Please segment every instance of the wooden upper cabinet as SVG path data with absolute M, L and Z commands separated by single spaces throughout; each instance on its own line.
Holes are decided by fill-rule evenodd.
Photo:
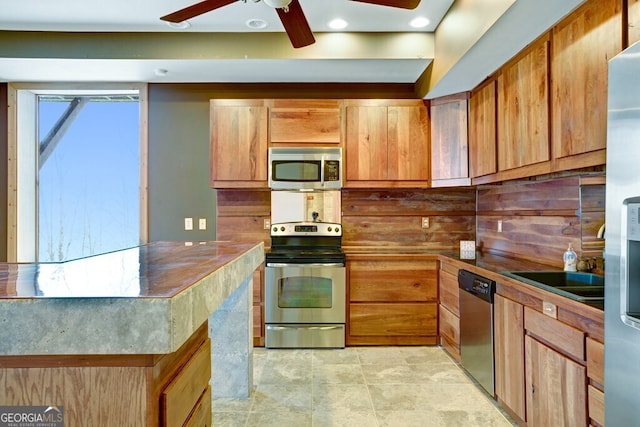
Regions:
M 468 161 L 468 107 L 469 93 L 463 93 L 434 99 L 430 103 L 431 143 L 431 187 L 470 185 Z
M 270 143 L 274 145 L 285 144 L 324 144 L 341 144 L 341 100 L 312 99 L 290 100 L 270 100 L 269 123 Z
M 640 40 L 640 0 L 627 0 L 628 16 L 627 30 L 628 42 L 628 46 L 629 46 Z
M 210 100 L 210 152 L 211 186 L 215 188 L 268 188 L 267 165 L 267 133 L 268 109 L 264 104 L 264 100 Z
M 346 136 L 345 145 L 346 179 L 345 187 L 427 187 L 429 179 L 428 118 L 427 108 L 421 100 L 347 100 L 346 105 Z
M 548 69 L 549 61 L 549 37 L 546 35 L 534 43 L 504 67 L 497 80 L 498 88 L 498 170 L 503 171 L 549 161 L 550 157 L 549 118 L 549 105 L 548 101 L 549 83 Z
M 387 106 L 346 106 L 346 127 L 347 131 L 346 140 L 346 181 L 381 181 L 387 179 Z
M 622 50 L 622 9 L 620 0 L 589 0 L 553 29 L 551 67 L 552 97 L 552 133 L 553 155 L 555 159 L 587 153 L 601 151 L 585 159 L 576 158 L 570 159 L 558 170 L 592 166 L 605 163 L 607 111 L 607 82 L 608 60 Z
M 492 79 L 474 91 L 471 96 L 469 110 L 469 158 L 470 176 L 473 178 L 496 173 L 497 171 L 497 146 L 496 85 L 496 81 Z

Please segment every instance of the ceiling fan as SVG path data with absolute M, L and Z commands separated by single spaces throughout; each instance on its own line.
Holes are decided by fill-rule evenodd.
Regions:
M 310 45 L 314 43 L 315 39 L 298 0 L 262 0 L 266 4 L 275 9 L 294 48 L 298 48 Z M 164 16 L 160 18 L 161 20 L 174 23 L 179 23 L 211 11 L 231 4 L 238 0 L 205 0 Z M 419 4 L 421 0 L 351 0 L 366 3 L 406 9 L 415 9 Z M 251 0 L 257 2 L 261 0 Z

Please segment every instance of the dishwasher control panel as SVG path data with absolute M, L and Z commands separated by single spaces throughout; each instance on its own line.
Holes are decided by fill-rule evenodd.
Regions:
M 463 269 L 460 269 L 458 275 L 459 288 L 476 296 L 490 302 L 493 302 L 493 297 L 496 290 L 496 282 L 492 280 Z

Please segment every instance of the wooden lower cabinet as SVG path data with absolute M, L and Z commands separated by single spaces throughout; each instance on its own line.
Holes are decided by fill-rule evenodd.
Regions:
M 586 334 L 575 327 L 560 321 L 530 307 L 534 300 L 524 296 L 523 303 L 514 301 L 497 294 L 494 304 L 495 370 L 496 396 L 500 405 L 522 425 L 532 426 L 586 426 L 590 417 L 600 425 L 603 418 L 597 405 L 600 397 L 598 388 L 588 394 L 588 382 L 587 369 L 589 358 Z M 598 358 L 594 357 L 592 370 L 597 379 Z
M 564 426 L 568 427 L 577 426 L 583 427 L 587 425 L 586 368 L 546 346 L 530 336 L 525 336 L 525 342 L 527 419 L 527 426 Z
M 353 255 L 347 254 L 348 304 L 347 345 L 422 345 L 437 344 L 437 257 L 431 256 L 409 255 Z
M 440 345 L 455 359 L 461 361 L 460 350 L 460 330 L 459 307 L 458 266 L 441 261 L 438 277 L 439 296 L 438 319 L 438 329 Z
M 525 371 L 524 340 L 524 310 L 523 305 L 505 298 L 499 295 L 495 295 L 494 303 L 495 381 L 495 392 L 500 404 L 507 407 L 521 420 L 526 420 L 525 403 Z
M 253 341 L 254 346 L 264 346 L 264 291 L 263 293 L 264 285 L 264 277 L 265 267 L 264 262 L 260 267 L 255 270 L 253 276 Z

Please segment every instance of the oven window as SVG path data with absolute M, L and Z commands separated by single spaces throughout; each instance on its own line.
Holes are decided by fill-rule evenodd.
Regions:
M 332 304 L 332 279 L 328 278 L 309 276 L 285 277 L 279 280 L 278 305 L 281 308 L 331 308 Z
M 299 181 L 304 182 L 319 182 L 321 179 L 321 161 L 305 160 L 293 160 L 289 161 L 272 161 L 272 179 L 275 181 L 291 181 L 295 182 Z

